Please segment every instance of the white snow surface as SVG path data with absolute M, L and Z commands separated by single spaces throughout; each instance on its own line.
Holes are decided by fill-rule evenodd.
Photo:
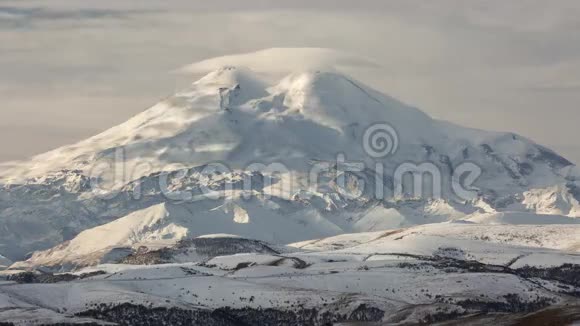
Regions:
M 227 279 L 234 287 L 250 288 L 257 298 L 264 292 L 279 293 L 278 281 L 296 289 L 313 287 L 331 297 L 354 290 L 341 287 L 355 284 L 362 262 L 414 260 L 397 254 L 466 256 L 488 264 L 507 264 L 515 258 L 544 262 L 576 262 L 578 227 L 580 213 L 578 168 L 554 152 L 517 134 L 470 129 L 441 121 L 349 77 L 339 68 L 354 65 L 379 70 L 372 62 L 324 49 L 272 49 L 250 54 L 215 58 L 183 68 L 192 73 L 210 70 L 203 78 L 118 126 L 83 141 L 39 155 L 27 161 L 0 164 L 0 255 L 0 267 L 15 261 L 11 270 L 53 268 L 63 271 L 114 262 L 143 248 L 149 251 L 173 247 L 186 240 L 202 236 L 228 234 L 282 245 L 294 242 L 302 250 L 333 251 L 319 255 L 307 252 L 299 255 L 306 263 L 323 262 L 314 268 L 326 276 L 304 276 L 300 279 L 261 278 L 258 285 Z M 440 170 L 444 187 L 441 198 L 409 196 L 397 199 L 387 184 L 383 198 L 366 191 L 360 196 L 352 196 L 362 180 L 372 190 L 377 181 L 376 163 L 383 164 L 385 180 L 392 177 L 396 168 L 406 162 L 431 162 Z M 388 123 L 396 130 L 399 142 L 396 153 L 380 159 L 367 155 L 363 145 L 365 130 L 376 123 Z M 454 168 L 468 161 L 481 167 L 482 173 L 473 186 L 474 198 L 459 200 L 449 188 Z M 117 302 L 136 295 L 126 285 L 102 280 L 74 285 L 48 285 L 66 297 L 69 290 L 82 293 L 106 289 L 128 295 L 107 294 L 107 298 Z M 363 162 L 366 170 L 354 173 L 321 173 L 318 188 L 308 183 L 313 166 L 322 163 L 334 167 L 339 153 L 350 162 Z M 260 275 L 295 272 L 296 260 L 278 261 L 279 266 L 268 266 L 268 260 L 251 265 Z M 344 261 L 348 283 L 328 272 L 339 265 L 327 265 L 330 256 Z M 509 282 L 526 287 L 528 282 L 503 274 L 490 282 L 500 288 Z M 245 169 L 252 163 L 284 165 L 280 173 L 273 168 Z M 230 171 L 207 173 L 207 166 L 217 162 L 227 165 Z M 370 273 L 369 282 L 384 282 L 385 269 Z M 146 293 L 137 297 L 148 297 L 159 286 L 134 283 Z M 238 266 L 240 257 L 219 259 L 219 266 Z M 482 288 L 485 282 L 470 275 L 456 275 Z M 18 291 L 30 288 L 31 298 L 39 286 L 17 285 Z M 373 301 L 378 294 L 366 287 L 363 292 Z M 62 304 L 80 310 L 83 301 Z M 433 275 L 423 276 L 425 284 L 434 283 Z M 175 289 L 166 289 L 169 299 L 174 300 Z M 254 180 L 248 189 L 241 185 L 246 179 Z M 215 199 L 202 194 L 207 190 L 221 198 Z M 297 291 L 287 295 L 303 298 L 306 294 Z M 346 188 L 339 185 L 341 177 L 347 180 Z M 281 68 L 293 70 L 280 77 Z M 211 282 L 223 282 L 222 276 L 216 276 Z M 403 279 L 401 284 L 411 284 L 410 279 Z
M 488 304 L 504 303 L 515 296 L 523 305 L 545 300 L 555 305 L 570 302 L 567 293 L 579 289 L 553 280 L 518 277 L 514 272 L 501 272 L 502 268 L 557 267 L 565 264 L 580 264 L 580 256 L 576 253 L 543 248 L 539 246 L 565 248 L 577 234 L 574 225 L 539 226 L 535 228 L 520 225 L 516 226 L 480 225 L 452 223 L 426 225 L 403 230 L 351 234 L 297 244 L 300 250 L 292 253 L 274 254 L 242 254 L 215 257 L 209 260 L 145 266 L 139 265 L 107 264 L 98 265 L 78 271 L 77 275 L 97 271 L 105 273 L 75 281 L 50 284 L 0 284 L 0 305 L 5 308 L 1 313 L 4 321 L 20 323 L 40 324 L 49 318 L 58 322 L 103 304 L 114 306 L 126 303 L 151 307 L 172 307 L 185 310 L 209 310 L 227 307 L 232 309 L 255 308 L 294 311 L 311 308 L 332 312 L 335 308 L 348 315 L 362 304 L 385 311 L 383 321 L 392 322 L 394 318 L 401 318 L 399 311 L 412 310 L 400 322 L 416 323 L 426 316 L 436 313 L 441 304 L 449 311 L 461 314 L 476 313 L 478 308 L 465 308 L 460 302 L 467 300 Z M 484 263 L 488 271 L 470 272 L 462 269 L 461 264 Z M 534 241 L 544 241 L 533 247 Z M 484 233 L 488 238 L 478 238 Z M 449 267 L 450 263 L 459 267 Z

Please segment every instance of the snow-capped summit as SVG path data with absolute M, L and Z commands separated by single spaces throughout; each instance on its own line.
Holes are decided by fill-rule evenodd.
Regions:
M 119 164 L 119 150 L 123 151 L 122 168 L 132 172 L 127 182 L 160 170 L 171 170 L 177 167 L 193 167 L 216 161 L 224 161 L 238 168 L 253 161 L 276 162 L 307 168 L 303 163 L 313 159 L 331 160 L 341 151 L 355 158 L 364 157 L 361 145 L 363 130 L 374 122 L 386 121 L 398 127 L 405 140 L 431 129 L 431 119 L 421 112 L 375 91 L 337 72 L 311 71 L 292 74 L 278 82 L 267 84 L 248 69 L 228 66 L 211 72 L 187 89 L 172 96 L 122 124 L 77 144 L 63 147 L 0 171 L 0 180 L 20 180 L 41 176 L 65 169 L 73 169 L 99 175 L 94 169 L 105 163 Z M 146 162 L 152 169 L 139 169 Z
M 220 90 L 220 95 L 223 97 L 227 96 L 225 92 L 235 92 L 236 102 L 230 105 L 243 104 L 249 100 L 266 96 L 267 94 L 266 88 L 268 87 L 266 83 L 260 79 L 258 75 L 254 73 L 249 69 L 244 67 L 229 66 L 225 66 L 209 73 L 193 84 L 193 88 L 198 91 L 204 88 L 213 91 L 216 89 Z M 178 95 L 186 96 L 187 92 Z M 224 102 L 222 106 L 226 105 Z
M 265 240 L 274 233 L 279 242 L 303 240 L 299 235 L 315 237 L 460 219 L 479 212 L 515 211 L 580 217 L 580 189 L 571 175 L 576 170 L 572 163 L 550 150 L 518 135 L 470 129 L 434 119 L 418 109 L 400 102 L 334 69 L 297 71 L 276 79 L 240 66 L 224 66 L 209 73 L 186 89 L 164 100 L 127 121 L 89 139 L 36 156 L 29 161 L 1 165 L 0 170 L 0 253 L 11 259 L 20 259 L 31 251 L 48 248 L 91 228 L 135 216 L 157 205 L 170 208 L 172 221 L 176 218 L 183 235 L 199 234 L 200 216 L 219 216 L 221 223 L 206 222 L 203 229 L 206 233 L 240 233 Z M 440 171 L 444 190 L 441 198 L 394 198 L 395 172 L 400 165 L 430 163 Z M 481 176 L 471 186 L 476 198 L 458 201 L 449 190 L 456 168 L 468 161 L 481 169 Z M 392 126 L 394 150 L 386 155 L 372 156 L 365 144 L 367 131 L 377 122 Z M 335 168 L 339 154 L 352 163 L 364 163 L 364 169 L 339 175 L 333 170 L 319 173 L 320 184 L 316 188 L 309 184 L 314 165 L 321 162 Z M 348 194 L 364 183 L 372 189 L 379 185 L 375 163 L 383 165 L 384 197 L 366 191 L 361 197 Z M 198 199 L 204 188 L 219 192 L 230 186 L 235 192 L 215 201 Z M 285 171 L 245 171 L 251 163 L 282 165 Z M 216 213 L 240 200 L 241 193 L 251 196 L 250 202 L 236 204 L 240 214 Z M 202 171 L 212 163 L 226 164 L 230 170 L 207 176 Z M 144 238 L 153 229 L 133 228 L 129 222 L 130 233 Z M 162 172 L 177 174 L 168 183 Z M 268 228 L 251 229 L 256 220 Z M 249 189 L 242 184 L 245 179 L 254 180 Z M 192 195 L 175 199 L 175 191 Z M 348 180 L 344 188 L 340 184 L 340 178 Z
M 353 126 L 367 127 L 376 122 L 387 122 L 403 130 L 411 120 L 415 125 L 425 125 L 432 121 L 430 117 L 415 108 L 408 106 L 390 97 L 380 93 L 346 75 L 333 71 L 308 71 L 291 74 L 280 81 L 273 89 L 273 93 L 279 96 L 284 96 L 284 105 L 290 112 L 302 115 L 306 118 L 343 133 Z

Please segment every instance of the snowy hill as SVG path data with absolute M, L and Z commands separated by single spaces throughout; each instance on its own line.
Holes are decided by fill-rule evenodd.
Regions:
M 483 227 L 475 227 L 469 232 L 470 225 L 457 224 L 447 225 L 436 224 L 406 230 L 351 234 L 293 245 L 301 249 L 283 252 L 275 251 L 262 243 L 240 238 L 205 238 L 208 242 L 190 242 L 185 247 L 198 247 L 195 251 L 183 250 L 179 256 L 169 256 L 179 262 L 165 263 L 134 259 L 129 264 L 102 264 L 71 274 L 48 274 L 44 273 L 10 274 L 0 288 L 0 318 L 5 322 L 41 324 L 119 322 L 130 325 L 151 324 L 256 325 L 323 325 L 335 322 L 369 321 L 406 324 L 427 323 L 486 313 L 500 319 L 526 314 L 551 306 L 566 311 L 578 306 L 580 259 L 575 253 L 514 244 L 533 234 L 531 228 L 501 226 L 515 238 L 502 244 L 502 232 L 493 227 L 488 240 L 471 238 Z M 577 237 L 577 227 L 554 227 L 563 240 L 553 237 L 550 241 L 561 242 L 554 247 L 564 247 L 565 238 Z M 208 248 L 213 254 L 202 256 L 196 255 Z M 228 255 L 214 256 L 219 252 L 233 249 Z M 538 230 L 534 235 L 541 236 L 546 230 Z
M 129 257 L 150 256 L 158 257 L 156 253 L 164 252 L 165 259 L 159 261 L 178 262 L 200 259 L 200 254 L 188 254 L 180 260 L 175 260 L 174 256 L 183 255 L 184 246 L 218 230 L 252 239 L 258 239 L 276 244 L 304 240 L 289 245 L 304 250 L 335 250 L 371 242 L 377 239 L 404 239 L 414 241 L 422 237 L 443 239 L 444 242 L 474 240 L 500 244 L 574 251 L 580 251 L 580 219 L 551 215 L 538 215 L 513 212 L 489 214 L 475 214 L 450 223 L 436 223 L 402 229 L 382 228 L 393 230 L 350 234 L 325 220 L 316 223 L 308 220 L 311 216 L 298 220 L 297 216 L 285 217 L 268 215 L 264 218 L 254 220 L 250 223 L 235 223 L 236 215 L 246 211 L 240 206 L 231 205 L 227 208 L 218 208 L 210 214 L 192 214 L 186 207 L 161 204 L 145 210 L 136 212 L 107 224 L 84 231 L 71 240 L 47 250 L 35 252 L 28 260 L 11 265 L 10 270 L 30 270 L 39 269 L 47 271 L 66 272 L 100 264 L 123 262 Z M 318 241 L 317 234 L 335 235 Z M 280 234 L 270 231 L 284 228 L 287 232 Z M 280 251 L 277 246 L 267 244 L 272 250 Z

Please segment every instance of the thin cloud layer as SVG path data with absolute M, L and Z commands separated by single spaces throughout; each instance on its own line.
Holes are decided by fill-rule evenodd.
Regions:
M 274 72 L 283 74 L 298 71 L 317 69 L 336 69 L 341 70 L 364 69 L 381 69 L 381 65 L 369 59 L 343 52 L 331 49 L 319 48 L 286 48 L 271 48 L 248 53 L 228 55 L 204 60 L 184 66 L 176 71 L 180 73 L 191 74 L 206 74 L 212 71 L 229 65 L 246 67 L 256 72 L 261 73 L 266 72 L 270 73 Z

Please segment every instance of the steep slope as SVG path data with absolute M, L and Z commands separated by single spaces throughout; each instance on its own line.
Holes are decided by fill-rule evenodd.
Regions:
M 339 73 L 318 71 L 292 74 L 270 88 L 260 82 L 259 77 L 244 69 L 225 67 L 209 74 L 192 85 L 191 89 L 177 94 L 126 122 L 88 140 L 41 155 L 12 169 L 3 169 L 1 176 L 6 180 L 44 176 L 52 172 L 67 169 L 94 173 L 100 163 L 115 159 L 116 150 L 123 149 L 123 159 L 116 163 L 131 173 L 123 181 L 127 182 L 160 170 L 172 170 L 176 167 L 192 167 L 219 161 L 241 168 L 252 162 L 281 163 L 291 168 L 306 168 L 311 159 L 335 161 L 337 153 L 344 153 L 349 159 L 372 162 L 361 146 L 365 129 L 377 122 L 385 122 L 395 127 L 400 141 L 398 152 L 384 161 L 390 168 L 405 161 L 432 161 L 450 166 L 468 159 L 491 167 L 484 181 L 491 183 L 503 178 L 511 181 L 506 190 L 537 185 L 551 185 L 562 168 L 569 167 L 571 163 L 548 150 L 514 134 L 494 133 L 463 128 L 432 119 L 422 112 L 377 92 Z M 138 165 L 147 165 L 148 169 L 140 169 Z
M 229 201 L 221 203 L 212 200 L 208 201 L 177 205 L 166 203 L 159 204 L 132 213 L 107 224 L 83 231 L 73 239 L 48 250 L 35 252 L 29 260 L 12 265 L 11 269 L 48 268 L 59 270 L 66 270 L 110 262 L 115 262 L 145 246 L 149 250 L 174 246 L 181 240 L 194 238 L 205 235 L 221 232 L 280 244 L 315 238 L 321 235 L 328 236 L 340 234 L 345 231 L 323 218 L 310 215 L 293 214 L 284 216 L 278 212 L 269 209 L 263 203 L 256 200 L 244 201 Z

